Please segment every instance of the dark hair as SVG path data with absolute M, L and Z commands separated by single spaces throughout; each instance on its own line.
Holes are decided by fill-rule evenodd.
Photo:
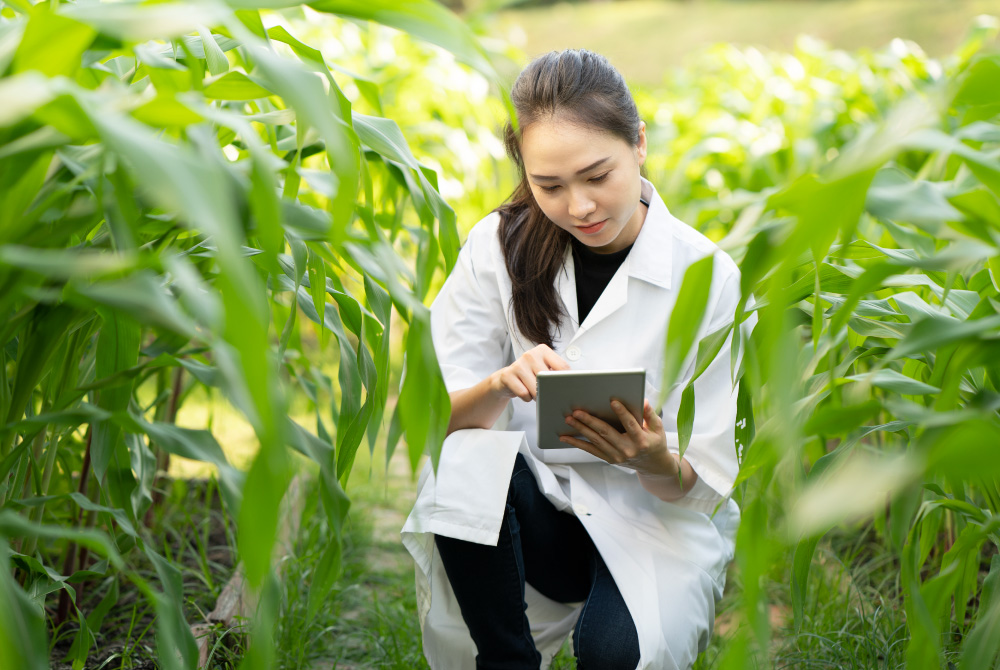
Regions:
M 534 342 L 552 345 L 552 335 L 563 312 L 554 282 L 563 262 L 570 235 L 550 221 L 536 203 L 527 180 L 520 145 L 522 131 L 539 119 L 556 115 L 571 122 L 612 133 L 632 145 L 638 145 L 640 137 L 640 120 L 635 103 L 621 74 L 602 56 L 586 50 L 568 50 L 560 52 L 554 51 L 535 58 L 520 74 L 512 87 L 511 98 L 516 114 L 517 130 L 511 121 L 505 125 L 503 139 L 508 154 L 519 170 L 520 182 L 508 200 L 495 210 L 501 214 L 499 237 L 512 287 L 512 308 L 515 322 L 519 330 Z

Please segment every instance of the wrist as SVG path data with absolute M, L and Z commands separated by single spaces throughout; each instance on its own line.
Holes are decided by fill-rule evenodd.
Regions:
M 506 390 L 502 382 L 501 375 L 502 370 L 497 370 L 489 375 L 487 379 L 487 383 L 489 394 L 494 400 L 505 400 L 509 399 L 509 395 L 505 392 Z
M 662 454 L 655 458 L 644 467 L 636 470 L 638 474 L 646 478 L 652 479 L 659 478 L 676 479 L 681 469 L 681 462 L 671 451 L 667 450 Z

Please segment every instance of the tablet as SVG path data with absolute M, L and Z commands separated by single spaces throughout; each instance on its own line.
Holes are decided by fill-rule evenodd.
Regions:
M 613 397 L 620 400 L 641 425 L 645 385 L 645 369 L 635 369 L 571 371 L 545 371 L 537 373 L 536 413 L 538 428 L 538 448 L 545 449 L 575 448 L 558 440 L 560 436 L 567 435 L 580 437 L 579 433 L 565 422 L 565 417 L 577 409 L 581 409 L 605 421 L 619 431 L 624 433 L 624 428 L 609 403 Z

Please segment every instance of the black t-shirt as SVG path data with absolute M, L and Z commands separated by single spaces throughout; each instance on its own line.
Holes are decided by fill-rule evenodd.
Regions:
M 628 256 L 633 244 L 619 251 L 610 253 L 596 253 L 573 237 L 571 241 L 574 260 L 574 268 L 576 284 L 576 290 L 579 324 L 583 322 L 614 275 L 624 260 Z

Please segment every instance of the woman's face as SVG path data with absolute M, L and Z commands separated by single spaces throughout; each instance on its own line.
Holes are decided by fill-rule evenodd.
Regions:
M 608 132 L 579 124 L 555 115 L 534 122 L 522 131 L 521 154 L 530 188 L 540 208 L 551 221 L 597 252 L 608 253 L 624 249 L 635 241 L 645 217 L 645 208 L 640 206 L 641 183 L 639 169 L 646 157 L 645 125 L 640 123 L 639 145 L 633 145 Z

